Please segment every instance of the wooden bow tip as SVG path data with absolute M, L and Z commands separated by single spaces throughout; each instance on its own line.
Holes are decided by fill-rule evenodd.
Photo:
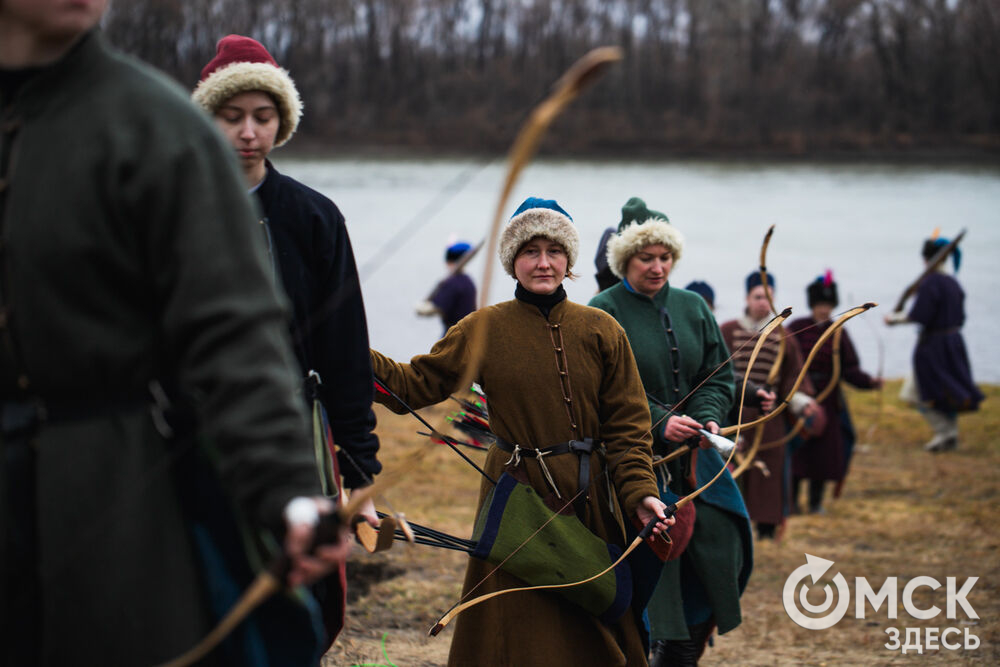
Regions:
M 436 623 L 428 632 L 428 636 L 437 636 L 444 627 L 444 625 L 440 623 Z
M 575 92 L 585 87 L 605 69 L 610 64 L 623 60 L 624 52 L 622 48 L 615 46 L 606 46 L 593 49 L 582 57 L 558 79 L 554 86 L 555 90 L 565 87 L 570 91 Z
M 862 307 L 866 310 L 879 306 L 877 302 L 866 302 Z
M 786 319 L 791 316 L 792 312 L 792 308 L 791 307 L 787 307 L 780 313 L 780 317 Z

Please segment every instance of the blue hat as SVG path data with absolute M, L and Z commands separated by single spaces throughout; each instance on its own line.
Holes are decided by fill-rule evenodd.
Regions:
M 696 293 L 702 296 L 709 306 L 714 308 L 714 291 L 708 283 L 701 281 L 693 281 L 686 286 L 685 289 Z
M 759 271 L 754 271 L 747 276 L 746 281 L 746 292 L 748 293 L 757 286 L 763 285 L 762 283 Z M 775 287 L 775 281 L 774 276 L 770 273 L 766 273 L 768 286 L 774 289 Z
M 555 200 L 529 197 L 519 206 L 502 232 L 498 253 L 501 263 L 508 274 L 514 278 L 514 260 L 517 253 L 524 244 L 536 237 L 543 237 L 560 244 L 566 252 L 568 262 L 567 271 L 573 266 L 577 258 L 579 250 L 579 236 L 571 217 Z
M 942 237 L 936 237 L 925 240 L 922 250 L 922 257 L 926 260 L 930 260 L 942 248 L 950 244 L 950 240 Z M 954 271 L 957 273 L 961 262 L 961 250 L 957 245 L 951 253 Z
M 446 249 L 445 260 L 448 262 L 453 262 L 458 260 L 467 252 L 472 248 L 471 244 L 464 241 L 459 241 L 449 245 Z

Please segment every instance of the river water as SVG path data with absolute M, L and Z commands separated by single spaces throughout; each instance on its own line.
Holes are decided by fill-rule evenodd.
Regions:
M 652 209 L 664 211 L 686 238 L 685 252 L 671 274 L 671 284 L 681 287 L 698 278 L 714 287 L 719 322 L 738 316 L 743 307 L 745 275 L 757 268 L 761 243 L 770 224 L 776 227 L 767 256 L 768 270 L 776 276 L 776 307 L 792 306 L 794 317 L 807 314 L 805 286 L 829 267 L 839 286 L 841 310 L 871 300 L 881 305 L 846 325 L 866 370 L 893 378 L 907 375 L 916 329 L 912 326 L 886 327 L 882 322 L 907 284 L 922 271 L 921 245 L 937 226 L 947 238 L 966 228 L 959 279 L 965 289 L 967 321 L 964 332 L 977 382 L 1000 383 L 1000 347 L 991 339 L 1000 326 L 1000 165 L 923 165 L 684 161 L 538 160 L 523 173 L 506 207 L 505 220 L 526 196 L 554 197 L 572 215 L 581 235 L 581 252 L 575 268 L 580 278 L 565 283 L 571 299 L 585 304 L 596 291 L 593 260 L 603 228 L 618 225 L 621 205 L 631 196 L 641 196 Z M 417 318 L 413 309 L 445 274 L 443 255 L 446 242 L 455 237 L 477 243 L 485 234 L 492 218 L 505 169 L 504 161 L 469 158 L 286 158 L 275 155 L 277 168 L 331 197 L 345 214 L 361 276 L 372 346 L 401 361 L 428 350 L 442 332 L 438 319 Z M 514 284 L 493 257 L 492 303 L 512 298 Z M 467 270 L 480 285 L 484 259 L 480 254 Z

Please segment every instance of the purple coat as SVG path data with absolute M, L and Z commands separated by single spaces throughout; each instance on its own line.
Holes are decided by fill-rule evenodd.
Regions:
M 955 278 L 943 273 L 932 273 L 921 283 L 913 306 L 908 315 L 909 319 L 921 325 L 921 331 L 913 356 L 914 370 L 922 401 L 929 402 L 934 409 L 949 412 L 975 411 L 984 397 L 974 384 L 964 340 L 960 332 L 964 319 L 964 292 Z
M 793 453 L 793 476 L 797 478 L 840 481 L 845 475 L 854 441 L 854 433 L 851 425 L 847 404 L 839 387 L 830 393 L 820 404 L 826 414 L 825 427 L 819 435 L 806 439 L 804 444 Z M 841 369 L 839 378 L 858 388 L 865 389 L 873 388 L 874 379 L 860 368 L 859 358 L 847 331 L 842 330 L 840 351 Z M 809 376 L 818 394 L 829 385 L 833 372 L 833 342 L 831 338 L 817 353 L 809 370 Z M 805 355 L 810 353 L 820 336 L 831 326 L 830 322 L 815 326 L 812 317 L 804 317 L 795 320 L 788 325 L 788 329 L 796 338 Z

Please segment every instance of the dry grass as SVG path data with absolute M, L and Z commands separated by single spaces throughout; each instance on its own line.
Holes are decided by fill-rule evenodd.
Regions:
M 772 664 L 819 665 L 889 664 L 917 659 L 939 663 L 1000 664 L 1000 535 L 992 527 L 1000 500 L 1000 387 L 986 387 L 987 401 L 979 412 L 961 417 L 962 447 L 956 452 L 929 456 L 920 447 L 932 434 L 918 414 L 897 402 L 898 383 L 888 385 L 880 411 L 875 392 L 851 392 L 849 397 L 860 441 L 843 497 L 828 504 L 826 515 L 792 516 L 782 541 L 757 543 L 755 569 L 743 599 L 743 625 L 713 642 L 701 664 L 768 665 Z M 370 664 L 427 667 L 446 664 L 450 628 L 434 639 L 425 635 L 436 619 L 458 599 L 467 556 L 456 552 L 397 544 L 390 552 L 371 556 L 358 549 L 350 565 L 352 597 L 346 628 L 324 660 L 326 666 Z M 864 576 L 877 589 L 888 575 L 899 578 L 899 619 L 889 620 L 886 607 L 862 620 L 853 618 L 853 598 L 848 616 L 830 630 L 810 631 L 795 625 L 784 612 L 780 595 L 787 576 L 805 562 L 805 552 L 834 561 L 822 584 L 839 571 L 853 587 L 854 578 Z M 411 519 L 464 537 L 469 535 L 480 476 L 448 449 L 435 445 L 419 468 L 387 494 L 389 501 Z M 942 616 L 925 622 L 909 618 L 901 604 L 904 582 L 923 574 L 944 583 L 946 577 L 980 577 L 967 599 L 981 618 L 948 621 Z M 918 658 L 885 649 L 888 628 L 919 627 L 966 628 L 982 640 L 978 650 L 930 650 Z M 389 469 L 420 443 L 415 420 L 379 410 L 379 433 L 382 439 L 382 460 Z M 944 587 L 936 591 L 921 587 L 913 598 L 919 607 L 945 606 Z M 433 424 L 443 427 L 448 404 L 424 412 Z

